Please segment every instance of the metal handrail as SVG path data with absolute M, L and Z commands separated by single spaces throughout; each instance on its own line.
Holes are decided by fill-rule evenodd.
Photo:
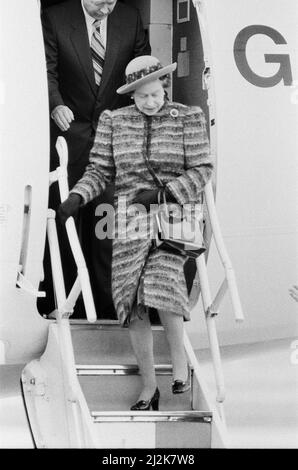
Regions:
M 232 264 L 225 246 L 217 215 L 211 182 L 208 182 L 204 189 L 206 199 L 206 203 L 216 246 L 226 274 L 226 282 L 223 283 L 217 295 L 217 299 L 212 303 L 218 305 L 218 301 L 222 299 L 224 292 L 228 286 L 230 292 L 234 313 L 236 321 L 243 321 L 244 317 L 236 281 L 235 275 Z
M 70 328 L 68 318 L 69 314 L 68 305 L 69 300 L 66 297 L 61 260 L 55 218 L 55 211 L 48 209 L 47 231 L 50 253 L 53 278 L 54 288 L 57 304 L 56 317 L 58 329 L 57 330 L 59 337 L 60 352 L 62 360 L 62 367 L 63 381 L 66 392 L 67 402 L 68 422 L 71 439 L 73 446 L 85 447 L 86 441 L 86 437 L 82 429 L 88 429 L 88 436 L 92 441 L 92 432 L 87 416 L 86 408 L 78 382 L 76 371 L 75 361 Z
M 203 255 L 197 258 L 197 267 L 199 275 L 202 298 L 203 306 L 206 317 L 207 330 L 212 358 L 217 394 L 216 399 L 220 406 L 220 413 L 224 421 L 224 413 L 222 404 L 225 399 L 225 389 L 224 378 L 219 345 L 216 329 L 215 320 L 219 306 L 228 288 L 231 295 L 231 299 L 236 321 L 241 321 L 244 319 L 239 295 L 236 282 L 234 271 L 224 243 L 216 211 L 211 182 L 208 182 L 204 189 L 207 209 L 216 246 L 225 271 L 226 276 L 219 289 L 213 301 L 211 295 L 207 273 L 206 261 Z
M 47 231 L 49 246 L 51 261 L 54 288 L 57 304 L 56 317 L 58 328 L 58 334 L 60 338 L 59 342 L 61 350 L 62 361 L 63 367 L 62 366 L 63 382 L 65 387 L 68 400 L 71 406 L 74 418 L 74 434 L 73 439 L 77 438 L 80 443 L 82 442 L 81 433 L 78 416 L 77 401 L 76 371 L 74 363 L 73 351 L 69 329 L 68 318 L 64 316 L 65 311 L 64 307 L 66 300 L 66 296 L 62 269 L 55 218 L 55 211 L 48 209 L 47 227 Z
M 225 398 L 225 392 L 224 379 L 222 367 L 218 340 L 216 331 L 215 320 L 214 316 L 209 315 L 208 312 L 209 307 L 211 304 L 211 296 L 207 274 L 206 266 L 204 256 L 201 255 L 197 260 L 197 266 L 199 273 L 201 287 L 203 307 L 206 314 L 206 322 L 208 335 L 209 339 L 210 347 L 212 357 L 217 391 L 217 395 L 216 400 L 219 402 L 223 402 Z
M 222 402 L 218 402 L 218 409 L 215 407 L 209 397 L 209 393 L 207 384 L 206 384 L 200 368 L 199 362 L 196 356 L 189 338 L 184 328 L 184 345 L 189 361 L 193 368 L 194 374 L 196 376 L 204 397 L 205 402 L 206 400 L 207 409 L 213 413 L 213 420 L 221 439 L 221 440 L 226 448 L 229 444 L 229 439 L 227 431 L 225 418 L 224 414 L 224 410 L 222 406 Z
M 205 313 L 216 384 L 217 392 L 217 400 L 219 407 L 220 413 L 223 423 L 225 422 L 224 416 L 223 403 L 225 396 L 225 392 L 224 379 L 219 346 L 215 323 L 215 317 L 221 302 L 228 289 L 229 289 L 233 308 L 236 321 L 242 321 L 244 318 L 234 272 L 232 265 L 225 246 L 217 216 L 214 199 L 214 192 L 216 188 L 215 182 L 209 181 L 204 190 L 205 197 L 212 234 L 216 245 L 218 253 L 225 271 L 225 277 L 213 301 L 212 301 L 207 274 L 206 261 L 204 256 L 199 257 L 197 261 L 202 298 L 203 305 Z M 210 38 L 208 32 L 207 17 L 205 7 L 205 0 L 192 0 L 197 14 L 203 48 L 204 63 L 205 67 L 203 73 L 203 87 L 208 93 L 209 122 L 210 132 L 210 150 L 214 161 L 216 161 L 217 153 L 217 130 L 215 114 L 216 109 L 215 90 L 212 59 Z
M 80 286 L 82 292 L 87 318 L 89 322 L 95 322 L 97 318 L 88 272 L 84 257 L 78 237 L 75 223 L 73 217 L 69 217 L 66 222 L 65 225 L 71 248 L 78 270 L 78 282 L 76 281 L 73 290 L 74 288 L 77 296 L 78 294 L 78 287 Z M 68 153 L 67 143 L 64 137 L 59 136 L 57 140 L 56 147 L 59 156 L 60 166 L 56 170 L 56 174 L 51 177 L 53 182 L 57 178 L 59 187 L 61 202 L 65 201 L 67 199 L 69 192 L 69 188 L 67 175 Z M 74 292 L 72 289 L 71 298 L 74 299 Z M 69 298 L 68 301 L 70 303 Z

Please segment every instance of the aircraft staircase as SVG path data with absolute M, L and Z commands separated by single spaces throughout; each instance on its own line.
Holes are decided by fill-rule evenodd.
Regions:
M 119 326 L 118 322 L 97 320 L 86 266 L 72 217 L 67 220 L 66 226 L 72 250 L 78 269 L 78 276 L 70 293 L 66 298 L 55 220 L 55 213 L 49 209 L 47 227 L 57 308 L 49 324 L 47 347 L 41 357 L 28 363 L 22 373 L 21 381 L 25 404 L 34 442 L 37 448 L 193 448 L 228 447 L 228 441 L 223 406 L 225 394 L 219 347 L 215 325 L 215 320 L 221 300 L 229 288 L 236 320 L 242 320 L 243 316 L 234 273 L 223 243 L 216 215 L 211 183 L 205 189 L 206 202 L 213 234 L 225 271 L 226 275 L 213 301 L 210 293 L 205 256 L 197 258 L 197 276 L 199 280 L 217 387 L 216 403 L 207 387 L 199 363 L 186 332 L 184 330 L 184 345 L 188 360 L 191 383 L 190 391 L 180 395 L 173 395 L 171 390 L 172 372 L 168 345 L 162 327 L 153 325 L 155 366 L 161 397 L 158 411 L 131 411 L 130 407 L 137 400 L 141 387 L 141 379 L 130 343 L 128 330 Z M 53 182 L 58 180 L 62 201 L 68 196 L 67 171 L 67 149 L 65 139 L 58 137 L 57 148 L 60 158 L 60 167 L 51 176 Z M 82 293 L 88 320 L 71 320 L 70 317 L 78 297 Z
M 165 448 L 204 447 L 210 447 L 210 423 L 212 419 L 212 413 L 202 411 L 196 399 L 197 391 L 197 383 L 191 370 L 192 391 L 179 395 L 173 395 L 171 391 L 172 369 L 170 365 L 170 356 L 163 330 L 158 327 L 154 327 L 154 345 L 157 380 L 161 395 L 159 411 L 147 412 L 130 412 L 130 407 L 136 400 L 141 387 L 140 379 L 132 350 L 130 349 L 128 331 L 116 326 L 105 325 L 96 329 L 74 326 L 72 330 L 72 335 L 77 366 L 76 367 L 78 377 L 94 422 L 98 424 L 97 429 L 102 443 L 107 429 L 114 438 L 114 446 L 119 447 L 128 446 Z M 90 340 L 88 351 L 84 347 L 85 339 Z M 90 355 L 91 349 L 94 354 L 93 364 L 90 364 Z
M 130 411 L 130 407 L 136 400 L 141 389 L 141 380 L 130 343 L 128 330 L 120 327 L 117 322 L 101 321 L 90 324 L 84 321 L 71 321 L 64 319 L 50 324 L 48 344 L 45 352 L 40 359 L 33 361 L 26 366 L 22 374 L 22 383 L 27 411 L 35 445 L 39 448 L 179 448 L 209 448 L 213 443 L 217 447 L 226 447 L 225 427 L 217 415 L 218 429 L 213 421 L 214 416 L 198 377 L 189 359 L 191 390 L 181 395 L 173 395 L 171 390 L 172 370 L 168 346 L 162 327 L 154 326 L 153 331 L 157 381 L 161 394 L 159 411 Z

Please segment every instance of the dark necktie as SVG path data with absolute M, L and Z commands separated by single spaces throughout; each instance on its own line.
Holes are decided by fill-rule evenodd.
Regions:
M 96 20 L 93 24 L 93 32 L 91 40 L 91 52 L 93 64 L 95 79 L 96 85 L 99 86 L 101 80 L 103 69 L 104 64 L 105 50 L 100 32 L 100 21 Z

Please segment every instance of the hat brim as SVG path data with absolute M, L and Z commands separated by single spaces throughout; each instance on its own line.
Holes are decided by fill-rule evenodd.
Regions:
M 162 68 L 143 77 L 129 84 L 124 85 L 117 89 L 117 93 L 120 94 L 125 94 L 135 90 L 140 86 L 144 85 L 144 84 L 158 79 L 158 78 L 168 74 L 171 73 L 176 70 L 177 66 L 177 65 L 176 61 L 175 63 L 169 65 Z

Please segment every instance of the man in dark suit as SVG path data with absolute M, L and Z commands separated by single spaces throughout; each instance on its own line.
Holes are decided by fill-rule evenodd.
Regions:
M 116 89 L 124 83 L 125 69 L 130 60 L 140 55 L 150 54 L 151 50 L 146 33 L 143 28 L 140 16 L 137 10 L 114 0 L 69 0 L 48 8 L 42 12 L 42 20 L 47 64 L 49 91 L 49 101 L 51 117 L 51 147 L 50 170 L 55 170 L 59 163 L 55 146 L 58 135 L 63 135 L 67 141 L 69 154 L 68 174 L 70 189 L 84 172 L 92 145 L 99 116 L 104 109 L 115 109 L 129 104 L 128 100 L 115 93 Z M 108 187 L 104 195 L 91 203 L 79 213 L 78 226 L 83 250 L 86 258 L 98 314 L 101 318 L 116 318 L 112 302 L 110 282 L 111 270 L 111 239 L 98 240 L 95 235 L 95 226 L 99 219 L 95 217 L 95 210 L 99 203 L 113 204 L 113 187 Z M 76 270 L 70 251 L 64 227 L 57 221 L 57 226 L 67 293 L 72 285 L 76 276 Z M 59 206 L 60 200 L 56 183 L 50 189 L 49 206 L 55 209 Z M 39 309 L 43 314 L 54 309 L 54 305 L 40 301 Z M 94 58 L 94 35 L 96 31 L 99 38 L 100 50 L 98 56 Z M 43 286 L 49 295 L 49 281 Z M 46 281 L 48 277 L 45 263 Z M 98 62 L 98 67 L 94 64 L 94 60 Z

